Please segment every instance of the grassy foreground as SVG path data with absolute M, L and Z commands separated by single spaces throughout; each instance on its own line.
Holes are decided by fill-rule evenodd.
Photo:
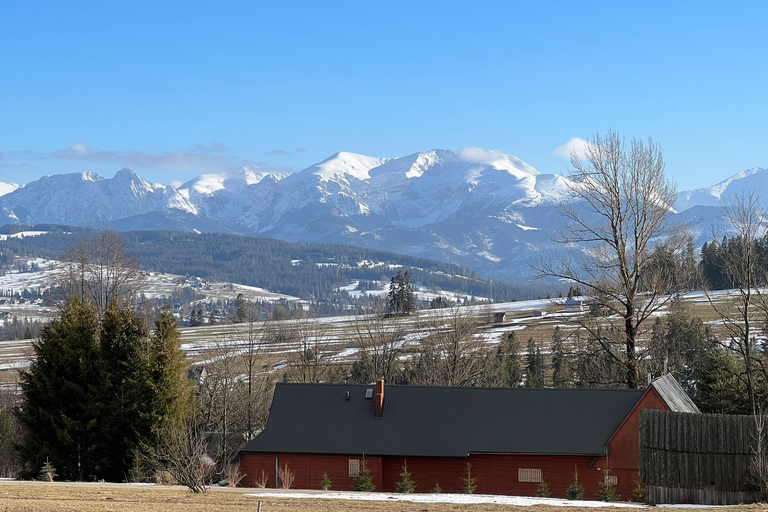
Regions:
M 152 512 L 157 511 L 186 512 L 190 510 L 210 512 L 226 512 L 255 511 L 260 498 L 243 496 L 250 489 L 217 489 L 205 495 L 194 495 L 180 488 L 156 487 L 138 487 L 116 484 L 50 483 L 18 482 L 0 482 L 0 511 L 38 512 L 58 511 L 99 512 L 103 511 L 138 512 Z M 607 507 L 602 509 L 571 507 L 567 508 L 546 506 L 518 507 L 486 504 L 470 505 L 446 504 L 428 504 L 401 502 L 376 502 L 317 499 L 262 498 L 262 512 L 359 511 L 384 512 L 434 512 L 468 510 L 475 512 L 498 512 L 502 511 L 539 512 L 616 511 L 621 509 Z M 768 510 L 766 506 L 753 505 L 727 508 L 719 508 L 718 512 L 732 510 L 741 512 L 763 510 Z

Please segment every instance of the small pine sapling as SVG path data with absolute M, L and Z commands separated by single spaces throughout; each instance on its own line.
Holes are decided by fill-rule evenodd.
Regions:
M 431 491 L 433 493 L 442 493 L 442 489 L 437 481 L 436 481 Z
M 404 462 L 400 475 L 401 479 L 396 484 L 395 488 L 396 492 L 401 493 L 411 493 L 415 492 L 416 486 L 416 482 L 411 479 L 411 472 L 409 472 L 407 466 L 407 462 Z
M 631 500 L 632 502 L 641 503 L 645 503 L 646 498 L 645 493 L 645 486 L 638 481 L 635 481 L 636 485 L 632 491 Z
M 622 498 L 616 491 L 616 487 L 613 483 L 609 478 L 609 470 L 606 469 L 604 472 L 604 476 L 603 480 L 599 484 L 599 488 L 595 495 L 598 500 L 610 502 L 614 501 L 618 501 Z
M 543 477 L 537 488 L 536 493 L 536 497 L 551 497 L 551 490 L 548 484 Z
M 370 470 L 367 466 L 365 459 L 364 458 L 361 462 L 359 473 L 352 485 L 352 490 L 357 491 L 370 492 L 374 491 L 376 487 L 373 480 Z
M 575 500 L 579 500 L 583 499 L 584 494 L 585 490 L 583 485 L 578 481 L 578 473 L 576 466 L 573 473 L 574 481 L 567 486 L 566 491 L 566 495 L 568 499 Z
M 331 488 L 332 483 L 326 472 L 324 472 L 321 479 L 320 486 L 322 490 L 330 490 Z
M 466 471 L 466 477 L 462 477 L 462 483 L 461 492 L 467 494 L 473 494 L 477 487 L 476 482 L 476 478 L 471 476 L 471 464 L 467 462 Z
M 42 466 L 40 472 L 40 480 L 52 482 L 57 475 L 55 466 L 53 464 L 47 457 L 45 462 Z

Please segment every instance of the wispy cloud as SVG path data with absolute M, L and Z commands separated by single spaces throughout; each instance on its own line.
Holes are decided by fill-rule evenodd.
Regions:
M 228 152 L 228 148 L 224 144 L 220 142 L 213 142 L 208 145 L 200 143 L 193 143 L 193 150 L 197 152 L 204 153 L 224 153 Z
M 274 149 L 266 152 L 267 155 L 272 156 L 284 156 L 297 154 L 302 153 L 308 150 L 304 147 L 299 147 L 292 151 L 288 150 L 280 149 Z
M 195 143 L 191 150 L 183 150 L 172 152 L 149 153 L 140 151 L 124 151 L 92 149 L 82 142 L 78 142 L 65 149 L 52 152 L 48 156 L 57 159 L 106 162 L 138 169 L 146 168 L 179 171 L 186 171 L 203 173 L 228 171 L 250 166 L 269 169 L 269 165 L 265 163 L 238 157 L 227 153 L 227 148 L 222 142 L 214 142 L 210 144 Z
M 565 144 L 558 147 L 553 151 L 553 155 L 565 158 L 570 159 L 572 154 L 574 154 L 580 159 L 585 158 L 587 149 L 590 144 L 588 141 L 579 137 L 572 137 Z

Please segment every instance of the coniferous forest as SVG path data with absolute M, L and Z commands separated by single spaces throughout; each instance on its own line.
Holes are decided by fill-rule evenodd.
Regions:
M 313 243 L 303 244 L 236 235 L 161 231 L 141 231 L 137 232 L 117 232 L 128 254 L 134 255 L 145 270 L 200 277 L 206 279 L 255 286 L 305 299 L 326 300 L 339 296 L 338 287 L 349 284 L 353 279 L 367 281 L 388 281 L 393 268 L 408 267 L 412 283 L 462 294 L 488 297 L 492 293 L 495 301 L 521 300 L 539 297 L 542 286 L 527 284 L 513 285 L 481 278 L 476 272 L 458 265 L 377 250 L 342 245 Z M 41 236 L 9 239 L 3 242 L 0 264 L 11 264 L 17 256 L 56 259 L 79 238 L 96 236 L 100 231 L 76 227 L 41 225 L 32 228 L 17 226 L 4 226 L 1 231 L 12 233 L 32 229 L 50 232 Z

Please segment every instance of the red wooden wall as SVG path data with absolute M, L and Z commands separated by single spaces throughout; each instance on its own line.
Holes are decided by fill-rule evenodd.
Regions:
M 332 482 L 332 490 L 350 490 L 355 479 L 348 476 L 349 467 L 347 462 L 351 459 L 362 459 L 362 457 L 282 454 L 244 454 L 240 460 L 240 471 L 246 475 L 242 481 L 243 486 L 254 487 L 263 470 L 267 476 L 267 488 L 275 488 L 275 468 L 276 458 L 281 468 L 285 463 L 294 474 L 295 478 L 292 488 L 303 489 L 319 489 L 323 473 L 325 471 Z M 382 490 L 382 457 L 371 457 L 365 456 L 366 466 L 371 470 L 372 477 L 377 490 Z
M 574 469 L 578 470 L 579 480 L 586 488 L 585 499 L 593 499 L 607 467 L 618 480 L 617 490 L 625 500 L 629 499 L 638 477 L 639 451 L 638 445 L 639 411 L 643 409 L 669 409 L 651 387 L 609 441 L 609 457 L 538 455 L 512 455 L 504 454 L 472 455 L 467 458 L 365 457 L 366 462 L 371 471 L 376 490 L 393 492 L 403 465 L 406 461 L 412 477 L 417 484 L 416 492 L 429 492 L 437 482 L 444 492 L 459 492 L 468 462 L 472 465 L 472 476 L 476 478 L 477 493 L 512 495 L 535 495 L 538 484 L 518 482 L 518 468 L 541 469 L 545 481 L 549 484 L 553 497 L 565 497 L 566 486 L 572 482 Z M 334 490 L 350 490 L 354 479 L 348 476 L 348 461 L 363 457 L 348 456 L 261 454 L 244 454 L 240 461 L 240 469 L 247 475 L 241 484 L 252 487 L 263 470 L 268 476 L 267 487 L 275 488 L 275 458 L 282 467 L 286 462 L 295 475 L 294 489 L 319 489 L 323 471 L 328 474 Z
M 444 492 L 460 492 L 467 463 L 471 464 L 472 477 L 476 478 L 477 493 L 513 495 L 535 495 L 538 483 L 518 483 L 518 468 L 541 469 L 554 497 L 565 497 L 565 489 L 573 479 L 574 468 L 578 470 L 579 480 L 586 488 L 585 498 L 593 498 L 603 474 L 598 470 L 600 458 L 590 467 L 594 457 L 584 456 L 502 455 L 472 455 L 467 458 L 413 458 L 391 457 L 366 457 L 366 463 L 371 470 L 376 490 L 394 492 L 403 464 L 407 462 L 411 477 L 417 484 L 416 492 L 430 492 L 437 482 Z M 334 490 L 351 490 L 354 479 L 348 476 L 348 460 L 360 457 L 346 456 L 336 456 L 244 454 L 240 461 L 240 470 L 247 475 L 241 484 L 245 486 L 254 486 L 263 469 L 268 478 L 266 487 L 275 488 L 275 458 L 277 457 L 281 467 L 286 463 L 296 476 L 292 488 L 303 489 L 319 489 L 323 471 L 328 474 Z
M 606 464 L 610 470 L 610 474 L 618 477 L 617 491 L 624 497 L 629 498 L 638 478 L 639 460 L 639 415 L 641 410 L 646 409 L 669 410 L 667 406 L 653 388 L 649 389 L 614 434 L 609 442 L 609 453 Z

